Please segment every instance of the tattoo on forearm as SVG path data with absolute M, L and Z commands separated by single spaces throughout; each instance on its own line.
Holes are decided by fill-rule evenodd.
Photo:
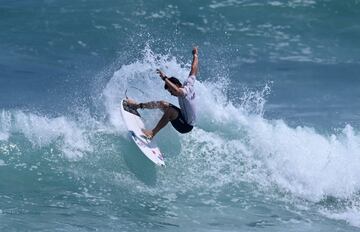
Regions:
M 153 101 L 151 102 L 143 103 L 144 108 L 152 109 L 161 108 L 162 108 L 162 105 L 160 101 Z

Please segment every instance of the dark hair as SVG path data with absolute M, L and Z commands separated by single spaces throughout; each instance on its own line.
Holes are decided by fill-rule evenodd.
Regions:
M 169 78 L 168 79 L 168 80 L 177 86 L 180 87 L 182 86 L 181 82 L 176 78 L 175 77 L 171 77 Z M 168 87 L 166 83 L 165 82 L 164 89 L 166 89 L 167 91 Z

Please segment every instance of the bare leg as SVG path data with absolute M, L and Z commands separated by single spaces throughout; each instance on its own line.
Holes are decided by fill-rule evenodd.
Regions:
M 173 108 L 169 106 L 163 109 L 164 113 L 162 117 L 153 130 L 143 130 L 143 133 L 149 138 L 153 138 L 168 122 L 173 120 L 177 118 L 178 116 L 178 111 Z

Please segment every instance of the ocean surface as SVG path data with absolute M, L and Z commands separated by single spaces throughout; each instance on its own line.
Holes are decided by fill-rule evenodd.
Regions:
M 360 231 L 360 0 L 191 0 L 175 1 L 131 0 L 25 0 L 0 0 L 0 231 L 190 231 L 194 232 L 261 231 L 271 232 L 310 231 Z M 139 101 L 164 100 L 177 104 L 176 99 L 163 90 L 163 83 L 155 73 L 156 67 L 182 80 L 188 76 L 192 56 L 191 51 L 194 45 L 199 47 L 200 70 L 196 84 L 198 115 L 197 125 L 190 134 L 180 135 L 169 125 L 158 134 L 156 140 L 165 156 L 166 168 L 154 167 L 129 139 L 119 111 L 119 104 L 125 93 Z M 162 115 L 160 111 L 144 110 L 143 114 L 147 128 L 152 128 Z

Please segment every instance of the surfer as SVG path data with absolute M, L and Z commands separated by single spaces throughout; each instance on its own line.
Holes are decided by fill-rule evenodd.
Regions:
M 138 103 L 131 99 L 127 100 L 128 105 L 136 109 L 161 109 L 164 113 L 162 117 L 155 127 L 151 130 L 143 130 L 143 132 L 150 140 L 170 121 L 172 125 L 179 133 L 186 133 L 190 132 L 193 128 L 196 119 L 195 104 L 195 94 L 194 85 L 198 71 L 198 48 L 194 47 L 192 51 L 193 56 L 192 60 L 191 69 L 188 77 L 183 84 L 176 77 L 169 77 L 163 72 L 159 69 L 156 70 L 160 77 L 164 82 L 164 89 L 168 91 L 172 96 L 177 96 L 180 108 L 171 104 L 171 103 L 164 101 L 155 101 L 140 103 Z

